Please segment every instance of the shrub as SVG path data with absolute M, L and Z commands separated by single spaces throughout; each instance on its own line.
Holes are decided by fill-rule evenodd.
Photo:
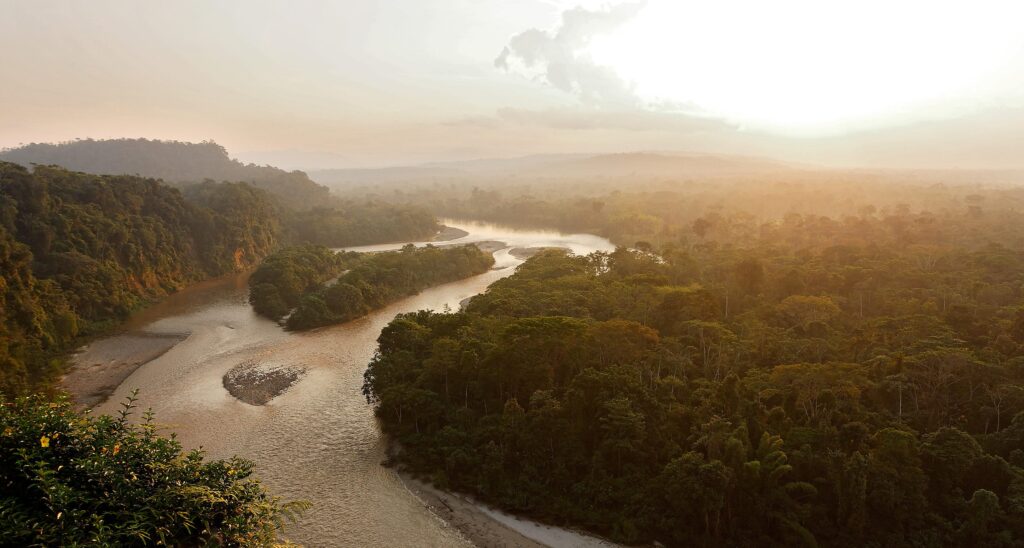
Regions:
M 128 421 L 135 408 L 134 394 L 125 401 L 117 417 L 76 412 L 65 397 L 52 401 L 36 396 L 0 403 L 0 535 L 3 544 L 27 546 L 52 545 L 72 546 L 81 544 L 131 546 L 154 544 L 189 546 L 271 546 L 283 524 L 308 507 L 306 502 L 282 502 L 251 477 L 253 464 L 241 458 L 207 461 L 200 450 L 184 452 L 176 438 L 159 436 L 150 410 L 137 425 Z

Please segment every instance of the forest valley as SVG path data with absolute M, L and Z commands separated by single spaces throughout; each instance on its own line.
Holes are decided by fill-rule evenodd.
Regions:
M 15 395 L 49 389 L 64 367 L 65 354 L 82 338 L 101 334 L 125 319 L 131 311 L 195 282 L 256 267 L 264 257 L 282 245 L 313 243 L 342 246 L 428 238 L 440 228 L 433 216 L 420 208 L 329 198 L 327 191 L 297 171 L 272 181 L 273 193 L 243 182 L 215 182 L 211 180 L 172 187 L 159 180 L 132 175 L 94 175 L 38 165 L 31 171 L 15 163 L 0 163 L 0 393 Z M 301 191 L 289 191 L 299 179 L 299 189 L 318 188 L 301 207 L 294 204 Z M 195 145 L 172 142 L 169 150 L 192 152 Z M 114 157 L 122 141 L 104 141 Z M 145 141 L 163 151 L 169 143 Z M 210 143 L 217 155 L 227 158 L 223 149 Z M 290 202 L 279 199 L 280 194 L 292 194 Z
M 535 178 L 495 177 L 346 186 L 337 197 L 302 173 L 240 164 L 216 144 L 121 140 L 39 145 L 4 152 L 0 168 L 0 506 L 0 531 L 22 544 L 107 543 L 271 544 L 283 520 L 304 505 L 280 502 L 249 477 L 253 465 L 241 459 L 210 461 L 155 433 L 151 415 L 131 421 L 132 398 L 121 417 L 92 417 L 74 410 L 54 387 L 69 350 L 120 323 L 135 309 L 199 280 L 253 268 L 250 298 L 256 312 L 297 330 L 346 321 L 424 288 L 486 271 L 494 259 L 474 247 L 430 247 L 367 255 L 333 252 L 330 247 L 427 239 L 439 229 L 435 214 L 599 234 L 621 246 L 614 252 L 577 257 L 558 250 L 542 251 L 455 313 L 422 311 L 398 316 L 382 333 L 362 389 L 397 448 L 396 463 L 440 485 L 547 522 L 578 526 L 626 543 L 659 542 L 676 546 L 1024 546 L 1024 191 L 1001 173 L 784 170 L 720 177 L 610 174 L 578 179 L 539 174 Z
M 94 418 L 60 394 L 56 381 L 65 370 L 67 354 L 90 339 L 110 331 L 137 309 L 200 280 L 251 269 L 281 246 L 315 243 L 342 246 L 429 238 L 440 228 L 432 215 L 421 209 L 334 198 L 302 173 L 238 164 L 219 145 L 134 140 L 32 146 L 0 154 L 33 167 L 0 161 L 0 545 L 173 545 L 275 546 L 281 527 L 309 505 L 304 502 L 282 502 L 251 476 L 254 463 L 238 458 L 209 461 L 201 451 L 185 451 L 174 438 L 160 434 L 151 413 L 138 417 L 134 397 L 124 402 L 121 415 Z M 101 174 L 75 172 L 46 163 L 74 164 Z M 101 173 L 144 173 L 149 175 L 105 175 Z M 241 182 L 214 182 L 218 177 Z

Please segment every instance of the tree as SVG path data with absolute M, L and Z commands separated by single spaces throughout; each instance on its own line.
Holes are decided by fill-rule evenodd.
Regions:
M 792 295 L 782 300 L 777 307 L 779 315 L 787 325 L 806 328 L 815 323 L 827 323 L 840 313 L 840 310 L 829 297 L 800 295 Z
M 759 291 L 765 278 L 764 267 L 762 262 L 756 258 L 749 257 L 738 262 L 734 268 L 734 273 L 736 281 L 740 288 L 745 294 L 754 295 Z
M 928 481 L 922 469 L 917 440 L 908 432 L 887 428 L 876 433 L 872 439 L 868 459 L 867 500 L 871 522 L 883 524 L 894 538 L 906 539 L 922 524 L 927 506 L 926 490 Z
M 663 518 L 666 522 L 666 529 L 673 531 L 674 541 L 681 542 L 695 538 L 701 538 L 706 542 L 719 537 L 721 530 L 721 519 L 725 504 L 725 495 L 732 480 L 729 470 L 719 461 L 706 462 L 702 456 L 694 452 L 689 452 L 669 462 L 662 471 L 658 479 L 664 502 L 671 512 Z

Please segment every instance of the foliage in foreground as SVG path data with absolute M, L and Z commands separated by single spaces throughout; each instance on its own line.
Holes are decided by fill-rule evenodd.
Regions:
M 272 546 L 285 520 L 291 520 L 309 504 L 301 502 L 284 503 L 268 494 L 259 482 L 251 477 L 253 463 L 236 457 L 227 460 L 205 461 L 201 451 L 183 452 L 179 441 L 158 435 L 150 412 L 139 425 L 127 421 L 134 408 L 134 398 L 128 399 L 118 417 L 95 417 L 74 411 L 66 399 L 49 400 L 35 396 L 0 404 L 0 544 L 18 546 L 70 546 L 81 545 L 124 546 L 159 545 Z

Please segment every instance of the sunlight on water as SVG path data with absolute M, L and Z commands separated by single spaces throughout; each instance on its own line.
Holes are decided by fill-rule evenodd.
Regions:
M 165 354 L 135 371 L 97 411 L 112 412 L 129 391 L 139 387 L 141 408 L 152 407 L 161 423 L 174 430 L 186 447 L 203 447 L 213 457 L 243 456 L 256 462 L 257 473 L 273 492 L 287 499 L 309 499 L 315 507 L 285 536 L 308 546 L 448 546 L 469 545 L 458 533 L 426 509 L 401 483 L 393 471 L 379 465 L 385 457 L 385 442 L 361 390 L 363 371 L 374 353 L 379 332 L 396 314 L 422 309 L 458 309 L 460 301 L 483 291 L 489 284 L 512 273 L 519 262 L 504 249 L 495 253 L 496 269 L 468 279 L 432 288 L 352 322 L 303 333 L 287 333 L 271 321 L 255 315 L 247 303 L 246 276 L 224 278 L 186 290 L 143 312 L 128 323 L 132 329 L 158 333 L 190 333 L 189 337 Z M 263 407 L 247 405 L 230 396 L 221 383 L 227 370 L 246 361 L 301 366 L 308 374 L 286 392 Z M 447 225 L 465 229 L 470 235 L 450 243 L 499 240 L 511 247 L 564 246 L 578 253 L 613 250 L 610 241 L 591 235 L 566 235 L 555 232 L 514 230 L 486 224 L 447 221 Z M 401 246 L 395 245 L 359 249 L 376 251 Z

